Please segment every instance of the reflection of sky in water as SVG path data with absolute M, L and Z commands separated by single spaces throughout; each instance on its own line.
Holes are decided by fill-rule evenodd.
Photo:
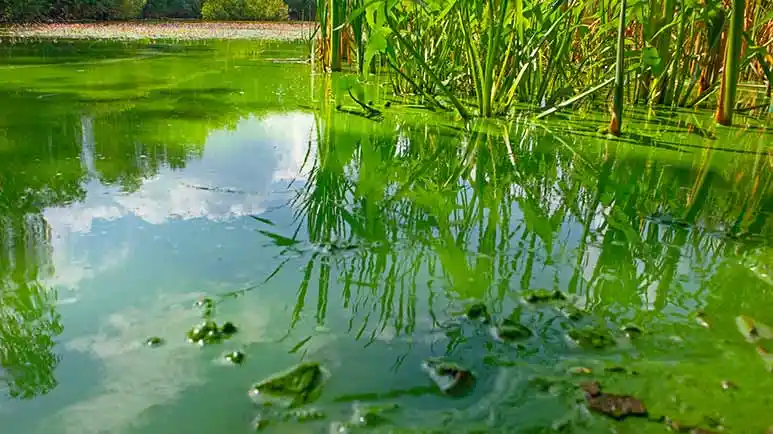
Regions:
M 101 260 L 95 263 L 92 258 L 79 258 L 71 246 L 79 243 L 70 238 L 110 236 L 115 238 L 115 233 L 107 234 L 111 222 L 129 216 L 141 219 L 134 226 L 141 228 L 146 224 L 161 224 L 174 220 L 188 220 L 203 218 L 212 221 L 228 221 L 239 217 L 262 214 L 271 203 L 281 197 L 285 186 L 293 180 L 303 180 L 301 170 L 312 135 L 314 124 L 313 115 L 301 113 L 271 115 L 263 119 L 249 118 L 241 121 L 235 130 L 213 131 L 207 141 L 203 157 L 189 162 L 183 171 L 163 169 L 160 174 L 144 182 L 136 192 L 122 195 L 115 187 L 104 186 L 93 180 L 87 185 L 88 193 L 84 201 L 62 208 L 48 208 L 44 214 L 52 230 L 56 274 L 50 283 L 75 288 L 81 280 L 113 266 L 127 255 L 131 239 L 125 237 L 112 246 L 110 255 L 101 255 Z M 95 225 L 104 229 L 96 232 Z
M 141 421 L 143 412 L 171 404 L 187 389 L 205 384 L 207 365 L 201 361 L 202 353 L 181 338 L 200 317 L 190 306 L 202 291 L 230 290 L 264 277 L 271 264 L 259 257 L 275 254 L 255 232 L 255 222 L 245 216 L 261 214 L 289 199 L 287 187 L 292 180 L 303 181 L 302 167 L 315 128 L 312 114 L 291 113 L 242 120 L 235 129 L 214 131 L 209 136 L 201 159 L 189 161 L 185 170 L 163 169 L 132 193 L 122 193 L 116 188 L 89 181 L 85 200 L 63 207 L 46 209 L 44 215 L 51 229 L 55 274 L 47 283 L 57 288 L 65 331 L 60 337 L 63 360 L 56 372 L 59 388 L 35 401 L 36 410 L 18 402 L 9 402 L 11 409 L 53 415 L 35 427 L 17 427 L 15 432 L 60 432 L 77 433 L 120 432 Z M 271 311 L 267 305 L 244 307 L 236 306 L 227 315 L 243 329 L 231 344 L 237 347 L 265 341 Z M 163 348 L 148 350 L 141 343 L 150 335 L 172 337 Z M 272 217 L 289 219 L 288 210 L 278 210 Z M 214 360 L 223 347 L 205 355 Z M 31 416 L 18 419 L 31 422 Z M 88 148 L 88 133 L 83 136 Z

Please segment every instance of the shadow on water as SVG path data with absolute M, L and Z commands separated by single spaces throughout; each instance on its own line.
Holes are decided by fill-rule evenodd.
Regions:
M 0 45 L 0 68 L 7 67 L 20 67 L 88 64 L 103 61 L 130 60 L 137 56 L 146 56 L 150 55 L 165 56 L 180 54 L 193 55 L 200 55 L 211 54 L 214 50 L 213 45 L 191 41 L 186 44 L 161 41 L 150 44 L 143 42 L 118 42 L 99 40 L 88 41 L 61 39 L 53 40 L 49 38 L 35 39 L 15 39 L 3 37 L 3 41 Z

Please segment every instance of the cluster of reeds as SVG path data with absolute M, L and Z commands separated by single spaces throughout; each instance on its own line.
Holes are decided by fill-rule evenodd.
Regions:
M 735 0 L 724 2 L 713 0 L 595 0 L 555 0 L 551 2 L 532 0 L 319 0 L 317 9 L 320 26 L 318 52 L 325 68 L 340 71 L 343 59 L 365 74 L 377 72 L 376 64 L 389 71 L 395 92 L 420 96 L 430 107 L 455 109 L 462 118 L 510 116 L 525 104 L 547 115 L 589 97 L 602 99 L 614 94 L 610 132 L 619 133 L 622 105 L 632 103 L 688 107 L 713 104 L 717 109 L 717 122 L 730 125 L 740 82 L 767 82 L 769 95 L 773 57 L 773 3 L 769 0 Z

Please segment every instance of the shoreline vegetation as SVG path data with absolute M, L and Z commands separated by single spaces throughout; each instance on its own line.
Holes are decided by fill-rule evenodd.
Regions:
M 39 38 L 84 39 L 138 40 L 155 39 L 192 40 L 217 39 L 251 39 L 291 41 L 296 40 L 308 40 L 314 31 L 315 24 L 311 22 L 286 21 L 282 22 L 204 22 L 189 20 L 149 20 L 145 21 L 73 23 L 54 23 L 16 24 L 0 27 L 0 38 Z
M 112 39 L 245 39 L 310 40 L 314 67 L 327 72 L 340 71 L 350 74 L 342 89 L 367 117 L 377 117 L 380 111 L 367 103 L 365 88 L 372 84 L 372 75 L 388 79 L 393 95 L 412 99 L 429 110 L 451 113 L 464 122 L 479 118 L 513 119 L 532 113 L 539 119 L 559 112 L 588 106 L 609 108 L 608 128 L 599 128 L 599 134 L 622 135 L 626 121 L 625 106 L 713 109 L 716 124 L 733 127 L 733 114 L 768 117 L 773 113 L 773 10 L 769 0 L 698 0 L 614 1 L 560 0 L 549 2 L 534 0 L 435 0 L 424 2 L 381 0 L 196 0 L 95 0 L 94 6 L 85 0 L 5 0 L 16 7 L 0 8 L 0 22 L 27 22 L 45 19 L 87 18 L 112 24 L 54 24 L 11 27 L 10 36 Z M 118 20 L 140 17 L 203 19 L 197 23 L 171 21 L 158 24 L 114 23 Z M 760 92 L 739 96 L 739 86 L 764 85 Z M 313 23 L 293 24 L 287 19 L 317 17 Z
M 611 119 L 603 133 L 621 136 L 625 124 L 624 107 L 633 105 L 671 108 L 712 108 L 718 125 L 733 126 L 733 114 L 741 105 L 736 92 L 740 83 L 766 83 L 766 90 L 751 103 L 764 109 L 763 117 L 773 112 L 770 101 L 773 78 L 773 9 L 769 0 L 656 0 L 650 1 L 522 0 L 434 0 L 423 2 L 399 2 L 388 0 L 319 0 L 316 8 L 320 26 L 316 48 L 320 66 L 329 71 L 344 70 L 344 62 L 355 65 L 363 79 L 374 72 L 388 71 L 396 95 L 417 95 L 428 108 L 456 112 L 465 122 L 476 118 L 517 118 L 525 105 L 539 111 L 538 119 L 561 110 L 574 110 L 588 101 L 608 105 Z M 359 93 L 359 86 L 353 82 L 351 92 Z

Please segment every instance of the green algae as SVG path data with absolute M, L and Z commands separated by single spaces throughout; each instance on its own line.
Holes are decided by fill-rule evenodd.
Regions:
M 307 362 L 295 366 L 271 376 L 257 383 L 249 389 L 249 395 L 253 400 L 261 404 L 278 405 L 290 408 L 297 407 L 309 403 L 317 397 L 325 381 L 326 374 L 319 363 Z
M 706 420 L 720 421 L 726 432 L 764 432 L 769 425 L 770 353 L 766 323 L 771 324 L 769 240 L 771 236 L 770 132 L 758 120 L 740 117 L 741 129 L 715 128 L 704 111 L 631 112 L 630 134 L 618 140 L 589 133 L 606 115 L 581 111 L 540 124 L 526 122 L 456 125 L 442 114 L 415 110 L 396 97 L 378 122 L 335 110 L 335 98 L 350 106 L 333 84 L 339 77 L 310 76 L 308 65 L 266 59 L 303 57 L 308 47 L 260 42 L 112 43 L 60 41 L 56 44 L 26 43 L 0 46 L 0 262 L 3 374 L 10 396 L 31 399 L 61 387 L 63 408 L 89 409 L 95 402 L 116 403 L 116 420 L 142 421 L 131 432 L 153 434 L 171 426 L 190 432 L 245 425 L 244 392 L 257 372 L 273 372 L 294 363 L 288 356 L 321 355 L 334 381 L 305 394 L 303 375 L 286 386 L 263 386 L 312 415 L 302 425 L 325 430 L 330 419 L 349 420 L 351 403 L 335 401 L 339 394 L 363 395 L 368 403 L 397 402 L 402 407 L 374 426 L 375 432 L 513 432 L 537 432 L 555 426 L 578 432 L 664 432 L 664 423 L 635 419 L 618 421 L 578 412 L 574 382 L 597 378 L 607 391 L 639 398 L 653 415 L 666 415 L 681 426 L 713 428 Z M 475 374 L 475 386 L 453 399 L 416 367 L 423 359 L 442 352 Z M 246 362 L 240 369 L 209 369 L 222 347 L 175 346 L 203 315 L 196 338 L 236 331 L 221 320 L 232 318 Z M 55 433 L 63 413 L 39 411 L 13 399 L 3 403 L 12 433 Z M 523 307 L 512 329 L 517 345 L 495 345 L 488 326 L 508 325 L 499 314 Z M 290 429 L 303 413 L 268 413 L 266 431 Z M 447 312 L 463 300 L 468 303 L 467 317 L 449 337 L 436 327 L 462 314 Z M 552 290 L 525 307 L 519 288 L 557 288 L 567 300 L 551 300 Z M 171 338 L 160 351 L 127 351 L 152 333 Z M 243 214 L 259 214 L 292 245 L 271 243 L 264 223 Z M 89 421 L 107 433 L 120 430 L 95 414 L 68 423 Z M 218 316 L 205 305 L 190 309 L 191 296 L 208 293 Z M 713 140 L 686 132 L 690 122 L 708 131 Z M 143 400 L 141 413 L 125 399 L 127 389 Z M 567 349 L 565 335 L 573 333 L 581 346 Z M 616 333 L 630 335 L 630 342 L 611 345 Z M 532 374 L 551 381 L 528 386 Z M 280 119 L 280 134 L 266 135 Z M 378 88 L 367 97 L 379 101 Z

